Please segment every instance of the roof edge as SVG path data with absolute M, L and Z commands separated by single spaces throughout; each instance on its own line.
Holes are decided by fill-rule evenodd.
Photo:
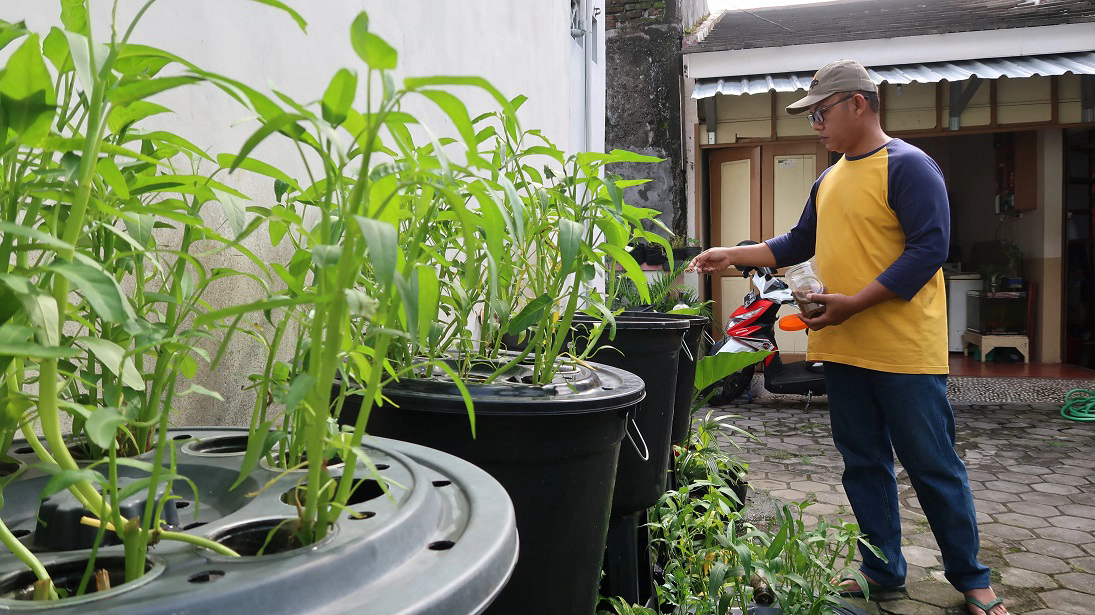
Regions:
M 1082 23 L 889 38 L 709 52 L 689 52 L 687 48 L 683 50 L 689 78 L 698 79 L 757 74 L 812 71 L 833 60 L 851 58 L 867 64 L 882 65 L 939 62 L 997 57 L 1009 57 L 1095 50 L 1095 22 Z

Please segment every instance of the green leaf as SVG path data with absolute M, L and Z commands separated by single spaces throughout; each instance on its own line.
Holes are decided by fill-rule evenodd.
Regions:
M 97 169 L 98 174 L 120 199 L 127 201 L 130 197 L 129 189 L 124 178 L 112 159 L 104 157 L 100 159 L 97 165 Z
M 25 22 L 20 22 L 13 24 L 0 19 L 0 51 L 13 41 L 27 34 Z
M 34 246 L 39 248 L 51 248 L 59 250 L 70 250 L 75 247 L 48 233 L 43 232 L 26 226 L 5 221 L 0 221 L 0 233 L 7 235 L 13 235 L 29 239 L 41 246 Z
M 121 323 L 136 317 L 124 293 L 114 278 L 107 274 L 97 265 L 90 265 L 86 263 L 56 261 L 46 269 L 57 272 L 70 282 L 84 297 L 99 316 L 108 322 Z
M 55 471 L 49 470 L 52 475 L 50 479 L 42 489 L 39 494 L 40 500 L 44 500 L 49 497 L 79 482 L 84 481 L 96 484 L 105 484 L 105 478 L 100 474 L 92 469 L 81 469 L 59 470 Z
M 604 242 L 598 246 L 598 250 L 608 254 L 616 263 L 624 268 L 626 277 L 634 283 L 637 290 L 643 303 L 650 303 L 651 300 L 647 281 L 645 275 L 640 268 L 637 262 L 623 249 L 617 246 Z
M 257 466 L 260 460 L 270 449 L 272 445 L 270 436 L 275 434 L 269 430 L 273 425 L 273 421 L 266 421 L 261 423 L 249 434 L 247 447 L 241 464 L 240 473 L 235 482 L 229 487 L 229 491 L 233 490 L 246 479 Z
M 357 74 L 343 68 L 336 73 L 324 94 L 321 104 L 322 118 L 333 126 L 338 126 L 346 119 L 348 110 L 351 106 L 355 97 L 357 84 Z
M 40 143 L 49 133 L 50 125 L 55 114 L 56 96 L 48 68 L 39 47 L 38 35 L 31 35 L 10 57 L 5 69 L 0 75 L 0 110 L 5 115 L 8 128 L 15 131 L 18 141 L 33 145 Z
M 399 253 L 398 244 L 398 234 L 396 228 L 391 224 L 374 219 L 360 216 L 354 216 L 365 241 L 367 255 L 374 268 L 378 282 L 388 288 L 392 283 Z
M 277 0 L 252 0 L 255 2 L 276 8 L 277 8 L 289 14 L 303 32 L 306 32 L 307 23 L 299 13 L 283 3 Z
M 192 382 L 190 385 L 183 393 L 184 394 L 194 393 L 215 399 L 222 402 L 224 401 L 223 396 L 218 392 L 206 388 Z
M 253 158 L 245 158 L 241 159 L 231 154 L 223 153 L 217 155 L 216 160 L 223 168 L 241 169 L 275 179 L 275 196 L 280 203 L 281 198 L 277 193 L 279 181 L 285 185 L 281 193 L 282 195 L 290 187 L 299 191 L 296 181 L 277 167 Z
M 90 440 L 100 448 L 108 450 L 114 446 L 118 428 L 127 422 L 126 417 L 119 413 L 116 408 L 108 407 L 98 407 L 92 411 L 85 424 L 84 430 Z
M 64 73 L 73 70 L 74 66 L 72 62 L 67 40 L 62 30 L 54 26 L 43 40 L 43 54 L 52 63 L 59 73 Z
M 305 398 L 313 388 L 316 380 L 315 377 L 307 373 L 301 373 L 296 376 L 290 385 L 285 401 L 285 414 L 290 415 L 295 411 L 301 400 Z
M 423 345 L 428 345 L 432 326 L 437 319 L 440 303 L 440 284 L 436 269 L 430 265 L 418 265 L 414 273 L 418 290 L 418 324 L 417 331 L 419 343 Z
M 574 271 L 578 255 L 584 240 L 584 230 L 581 224 L 573 220 L 563 218 L 559 220 L 560 228 L 559 226 L 562 275 L 566 275 Z
M 356 17 L 351 26 L 351 43 L 358 56 L 371 68 L 377 70 L 391 70 L 397 67 L 398 57 L 396 50 L 380 37 L 368 31 L 368 17 L 364 11 Z
M 552 304 L 552 300 L 551 296 L 547 294 L 543 294 L 529 302 L 510 322 L 507 328 L 507 332 L 511 334 L 517 334 L 525 329 L 542 320 L 543 316 Z
M 276 202 L 281 203 L 284 196 L 290 188 L 290 183 L 280 179 L 274 179 L 274 191 Z M 277 245 L 278 241 L 275 241 L 274 244 Z
M 225 215 L 236 237 L 240 235 L 246 227 L 246 206 L 241 198 L 237 196 L 216 188 L 211 189 L 216 196 L 218 202 L 222 205 Z
M 84 0 L 61 0 L 61 20 L 65 29 L 75 33 L 88 34 L 89 30 L 88 15 L 85 6 Z
M 171 109 L 158 104 L 142 100 L 137 100 L 125 105 L 116 105 L 112 108 L 107 120 L 108 127 L 111 132 L 117 135 L 134 123 L 142 119 L 163 113 L 172 113 Z
M 196 83 L 201 81 L 199 77 L 185 76 L 173 76 L 173 77 L 151 78 L 153 79 L 144 78 L 123 82 L 107 92 L 107 98 L 116 105 L 125 105 L 148 97 L 160 92 L 182 86 Z
M 749 365 L 755 364 L 770 355 L 771 351 L 754 351 L 750 352 L 725 352 L 703 357 L 697 362 L 697 366 L 694 387 L 697 391 L 702 391 L 727 376 L 736 372 Z
M 96 357 L 111 373 L 121 378 L 123 384 L 132 389 L 143 391 L 145 387 L 144 378 L 136 368 L 131 357 L 126 356 L 126 351 L 116 343 L 105 339 L 82 336 L 75 339 L 91 351 Z
M 64 33 L 69 45 L 70 56 L 74 64 L 75 73 L 87 97 L 93 91 L 95 83 L 95 75 L 99 74 L 103 64 L 109 54 L 109 50 L 105 45 L 95 44 L 95 67 L 91 66 L 92 57 L 90 47 L 91 43 L 84 32 L 74 31 L 67 29 Z

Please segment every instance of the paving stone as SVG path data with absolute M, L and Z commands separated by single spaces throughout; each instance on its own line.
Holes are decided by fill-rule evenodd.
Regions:
M 981 499 L 983 493 L 977 493 L 975 496 L 975 511 L 990 514 L 1004 513 L 1009 510 L 1008 506 L 1001 502 L 989 501 Z
M 1095 532 L 1095 518 L 1078 517 L 1067 515 L 1053 517 L 1047 519 L 1051 524 L 1057 527 L 1083 531 L 1086 532 Z
M 1028 493 L 1020 494 L 1019 499 L 1029 502 L 1033 502 L 1053 506 L 1071 504 L 1072 500 L 1063 495 L 1040 492 L 1032 492 Z
M 1055 578 L 1060 585 L 1066 589 L 1070 589 L 1088 594 L 1095 595 L 1095 574 L 1084 573 L 1080 572 L 1071 572 L 1064 574 L 1056 575 Z
M 993 515 L 994 519 L 998 522 L 1020 527 L 1029 528 L 1045 527 L 1051 524 L 1047 520 L 1037 517 L 1007 512 Z
M 1033 533 L 1040 537 L 1063 542 L 1082 545 L 1090 541 L 1092 537 L 1089 533 L 1071 529 L 1056 527 L 1046 527 L 1044 528 L 1034 528 Z
M 1075 615 L 1092 615 L 1092 600 L 1091 595 L 1067 589 L 1059 589 L 1039 594 L 1039 596 L 1049 609 L 1056 613 L 1067 613 Z
M 1075 488 L 1065 485 L 1055 485 L 1047 483 L 1037 483 L 1029 485 L 1009 481 L 997 480 L 985 482 L 986 489 L 1005 493 L 1018 494 L 1028 492 L 1032 489 L 1042 492 L 1058 493 L 1062 495 L 1075 492 Z M 1074 491 L 1062 493 L 1053 489 L 1066 489 L 1074 489 Z
M 1017 498 L 1015 494 L 999 491 L 987 489 L 981 489 L 974 492 L 975 500 L 980 501 L 991 501 L 997 503 L 1007 503 L 1020 499 L 1024 500 L 1029 499 L 1025 496 L 1043 496 L 1048 494 L 1029 491 L 1022 494 Z M 1063 504 L 1071 503 L 1066 498 Z M 1052 496 L 1056 498 L 1061 496 Z
M 1063 514 L 1075 517 L 1088 518 L 1095 518 L 1095 505 L 1077 504 L 1070 504 L 1057 507 Z
M 1077 557 L 1079 558 L 1070 559 L 1066 562 L 1075 570 L 1081 570 L 1090 573 L 1095 574 L 1095 557 Z
M 1007 509 L 1020 514 L 1044 517 L 1057 516 L 1063 512 L 1052 506 L 1030 502 L 1021 501 L 1019 502 L 1010 502 L 1006 504 Z
M 1031 531 L 1021 528 L 999 523 L 988 523 L 980 526 L 980 531 L 985 534 L 990 534 L 1002 538 L 1013 540 L 1026 540 L 1034 537 Z M 1040 530 L 1046 528 L 1036 528 Z
M 896 601 L 890 602 L 879 605 L 881 612 L 887 615 L 939 615 L 939 607 L 923 603 L 910 600 Z
M 1028 465 L 1019 465 L 1010 468 L 1011 471 L 1017 473 L 1037 475 L 1049 474 L 1054 471 L 1044 466 Z
M 945 607 L 955 603 L 957 593 L 949 583 L 941 583 L 933 579 L 906 584 L 909 599 L 914 600 L 938 607 Z
M 1052 475 L 1051 482 L 1059 484 L 1081 487 L 1089 486 L 1092 483 L 1087 475 L 1073 475 L 1064 473 Z
M 1073 486 L 1053 483 L 1036 483 L 1029 486 L 1037 492 L 1065 495 L 1080 493 L 1078 488 Z M 1019 491 L 1013 491 L 1013 493 L 1022 493 Z
M 831 490 L 830 486 L 826 484 L 812 481 L 802 481 L 800 480 L 789 483 L 788 487 L 802 492 L 815 494 L 832 491 Z
M 928 568 L 941 565 L 941 553 L 938 549 L 928 548 L 917 546 L 909 546 L 902 549 L 903 554 L 907 562 L 921 567 Z
M 1020 568 L 1005 568 L 1000 571 L 1002 585 L 1008 586 L 1039 589 L 1055 589 L 1059 586 L 1049 575 Z
M 1065 562 L 1060 559 L 1038 553 L 1027 552 L 1009 553 L 1003 556 L 1010 566 L 1030 571 L 1048 574 L 1058 574 L 1067 572 L 1071 569 Z
M 1075 545 L 1057 541 L 1040 538 L 1024 542 L 1023 547 L 1028 551 L 1032 553 L 1038 553 L 1063 559 L 1083 557 L 1084 551 Z

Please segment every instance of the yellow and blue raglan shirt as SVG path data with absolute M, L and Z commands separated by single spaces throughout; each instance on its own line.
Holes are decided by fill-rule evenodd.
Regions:
M 843 157 L 816 180 L 801 218 L 791 231 L 767 242 L 781 268 L 814 257 L 827 292 L 853 296 L 875 279 L 898 296 L 850 317 L 840 325 L 810 332 L 807 360 L 829 361 L 892 373 L 927 374 L 948 374 L 948 354 L 945 287 L 941 267 L 947 256 L 950 239 L 949 203 L 943 177 L 938 165 L 920 149 L 895 138 L 877 150 L 858 157 Z

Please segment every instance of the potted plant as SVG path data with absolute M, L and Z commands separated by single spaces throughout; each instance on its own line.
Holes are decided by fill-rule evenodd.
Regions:
M 246 224 L 241 195 L 208 176 L 175 172 L 171 157 L 179 152 L 205 156 L 176 134 L 135 130 L 133 123 L 164 107 L 143 99 L 160 91 L 201 81 L 213 82 L 270 110 L 271 100 L 239 83 L 204 71 L 164 51 L 127 43 L 134 24 L 103 46 L 92 41 L 86 4 L 62 3 L 64 29 L 39 38 L 18 24 L 2 24 L 3 44 L 23 39 L 0 76 L 4 122 L 2 164 L 5 271 L 0 279 L 5 308 L 0 316 L 0 394 L 5 402 L 0 437 L 9 451 L 0 539 L 6 545 L 0 599 L 58 599 L 56 613 L 101 608 L 120 613 L 219 612 L 263 594 L 269 612 L 350 612 L 366 599 L 391 611 L 480 611 L 507 578 L 517 549 L 512 511 L 499 485 L 480 471 L 446 455 L 406 445 L 373 442 L 367 453 L 352 436 L 302 427 L 313 445 L 308 482 L 292 471 L 254 467 L 236 435 L 197 430 L 170 432 L 167 427 L 178 376 L 192 376 L 205 332 L 227 321 L 226 340 L 241 316 L 257 310 L 308 303 L 319 312 L 347 302 L 320 295 L 326 288 L 212 311 L 201 294 L 229 271 L 207 269 L 195 247 L 242 250 L 237 242 L 272 217 L 258 208 L 259 217 Z M 431 570 L 429 596 L 377 590 L 394 582 L 424 583 L 389 574 L 412 561 Z M 195 211 L 215 196 L 239 225 L 233 238 L 220 237 Z M 323 265 L 338 248 L 385 236 L 378 224 L 354 219 L 362 233 L 344 242 L 332 232 L 316 256 Z M 80 448 L 94 457 L 78 464 L 60 427 L 60 410 L 71 411 L 84 435 Z M 355 46 L 384 54 L 362 16 L 354 25 Z M 156 228 L 177 223 L 178 242 L 168 247 Z M 229 165 L 268 169 L 243 157 L 230 157 Z M 183 75 L 158 76 L 169 63 L 185 67 Z M 354 521 L 329 534 L 339 516 L 347 512 Z M 480 511 L 470 516 L 455 503 L 464 498 Z M 338 449 L 346 463 L 327 463 L 331 448 Z M 238 556 L 280 550 L 275 559 Z M 179 511 L 190 508 L 196 521 L 185 524 Z M 372 479 L 354 479 L 355 472 L 369 469 Z M 53 81 L 45 61 L 53 63 L 60 77 Z M 375 539 L 378 534 L 399 539 L 393 545 Z M 393 556 L 377 566 L 377 550 Z M 308 560 L 307 570 L 286 563 Z M 193 383 L 189 390 L 216 396 Z M 320 357 L 308 367 L 331 365 Z M 140 455 L 123 459 L 127 446 Z M 178 591 L 201 585 L 203 592 Z M 383 268 L 379 257 L 367 266 Z M 13 441 L 18 429 L 27 441 Z M 161 541 L 153 557 L 147 549 Z M 12 571 L 19 561 L 28 571 Z
M 669 240 L 670 247 L 673 254 L 674 262 L 678 264 L 683 263 L 688 263 L 704 250 L 697 239 L 682 235 L 674 234 Z
M 433 253 L 452 256 L 438 264 L 439 287 L 448 290 L 437 319 L 443 324 L 390 354 L 398 380 L 386 383 L 383 402 L 367 394 L 341 409 L 340 423 L 368 420 L 368 432 L 417 442 L 454 453 L 485 468 L 506 486 L 514 502 L 523 551 L 512 579 L 491 610 L 510 613 L 532 603 L 547 612 L 590 612 L 596 599 L 612 484 L 627 419 L 644 396 L 642 381 L 630 374 L 582 361 L 567 344 L 572 318 L 581 305 L 610 314 L 597 282 L 614 263 L 627 260 L 626 245 L 649 213 L 623 203 L 621 181 L 601 175 L 604 165 L 624 159 L 646 160 L 625 152 L 566 155 L 537 134 L 523 131 L 504 113 L 480 121 L 500 121 L 498 125 L 476 127 L 499 135 L 493 158 L 504 164 L 466 180 L 461 189 L 476 203 L 476 226 L 459 234 L 458 246 L 450 243 L 454 234 L 441 229 L 424 235 Z M 508 353 L 502 342 L 506 334 L 518 337 L 521 349 Z M 646 282 L 635 263 L 621 264 L 644 287 Z M 538 157 L 548 165 L 542 172 L 530 163 Z M 468 421 L 468 401 L 474 404 L 474 422 Z

